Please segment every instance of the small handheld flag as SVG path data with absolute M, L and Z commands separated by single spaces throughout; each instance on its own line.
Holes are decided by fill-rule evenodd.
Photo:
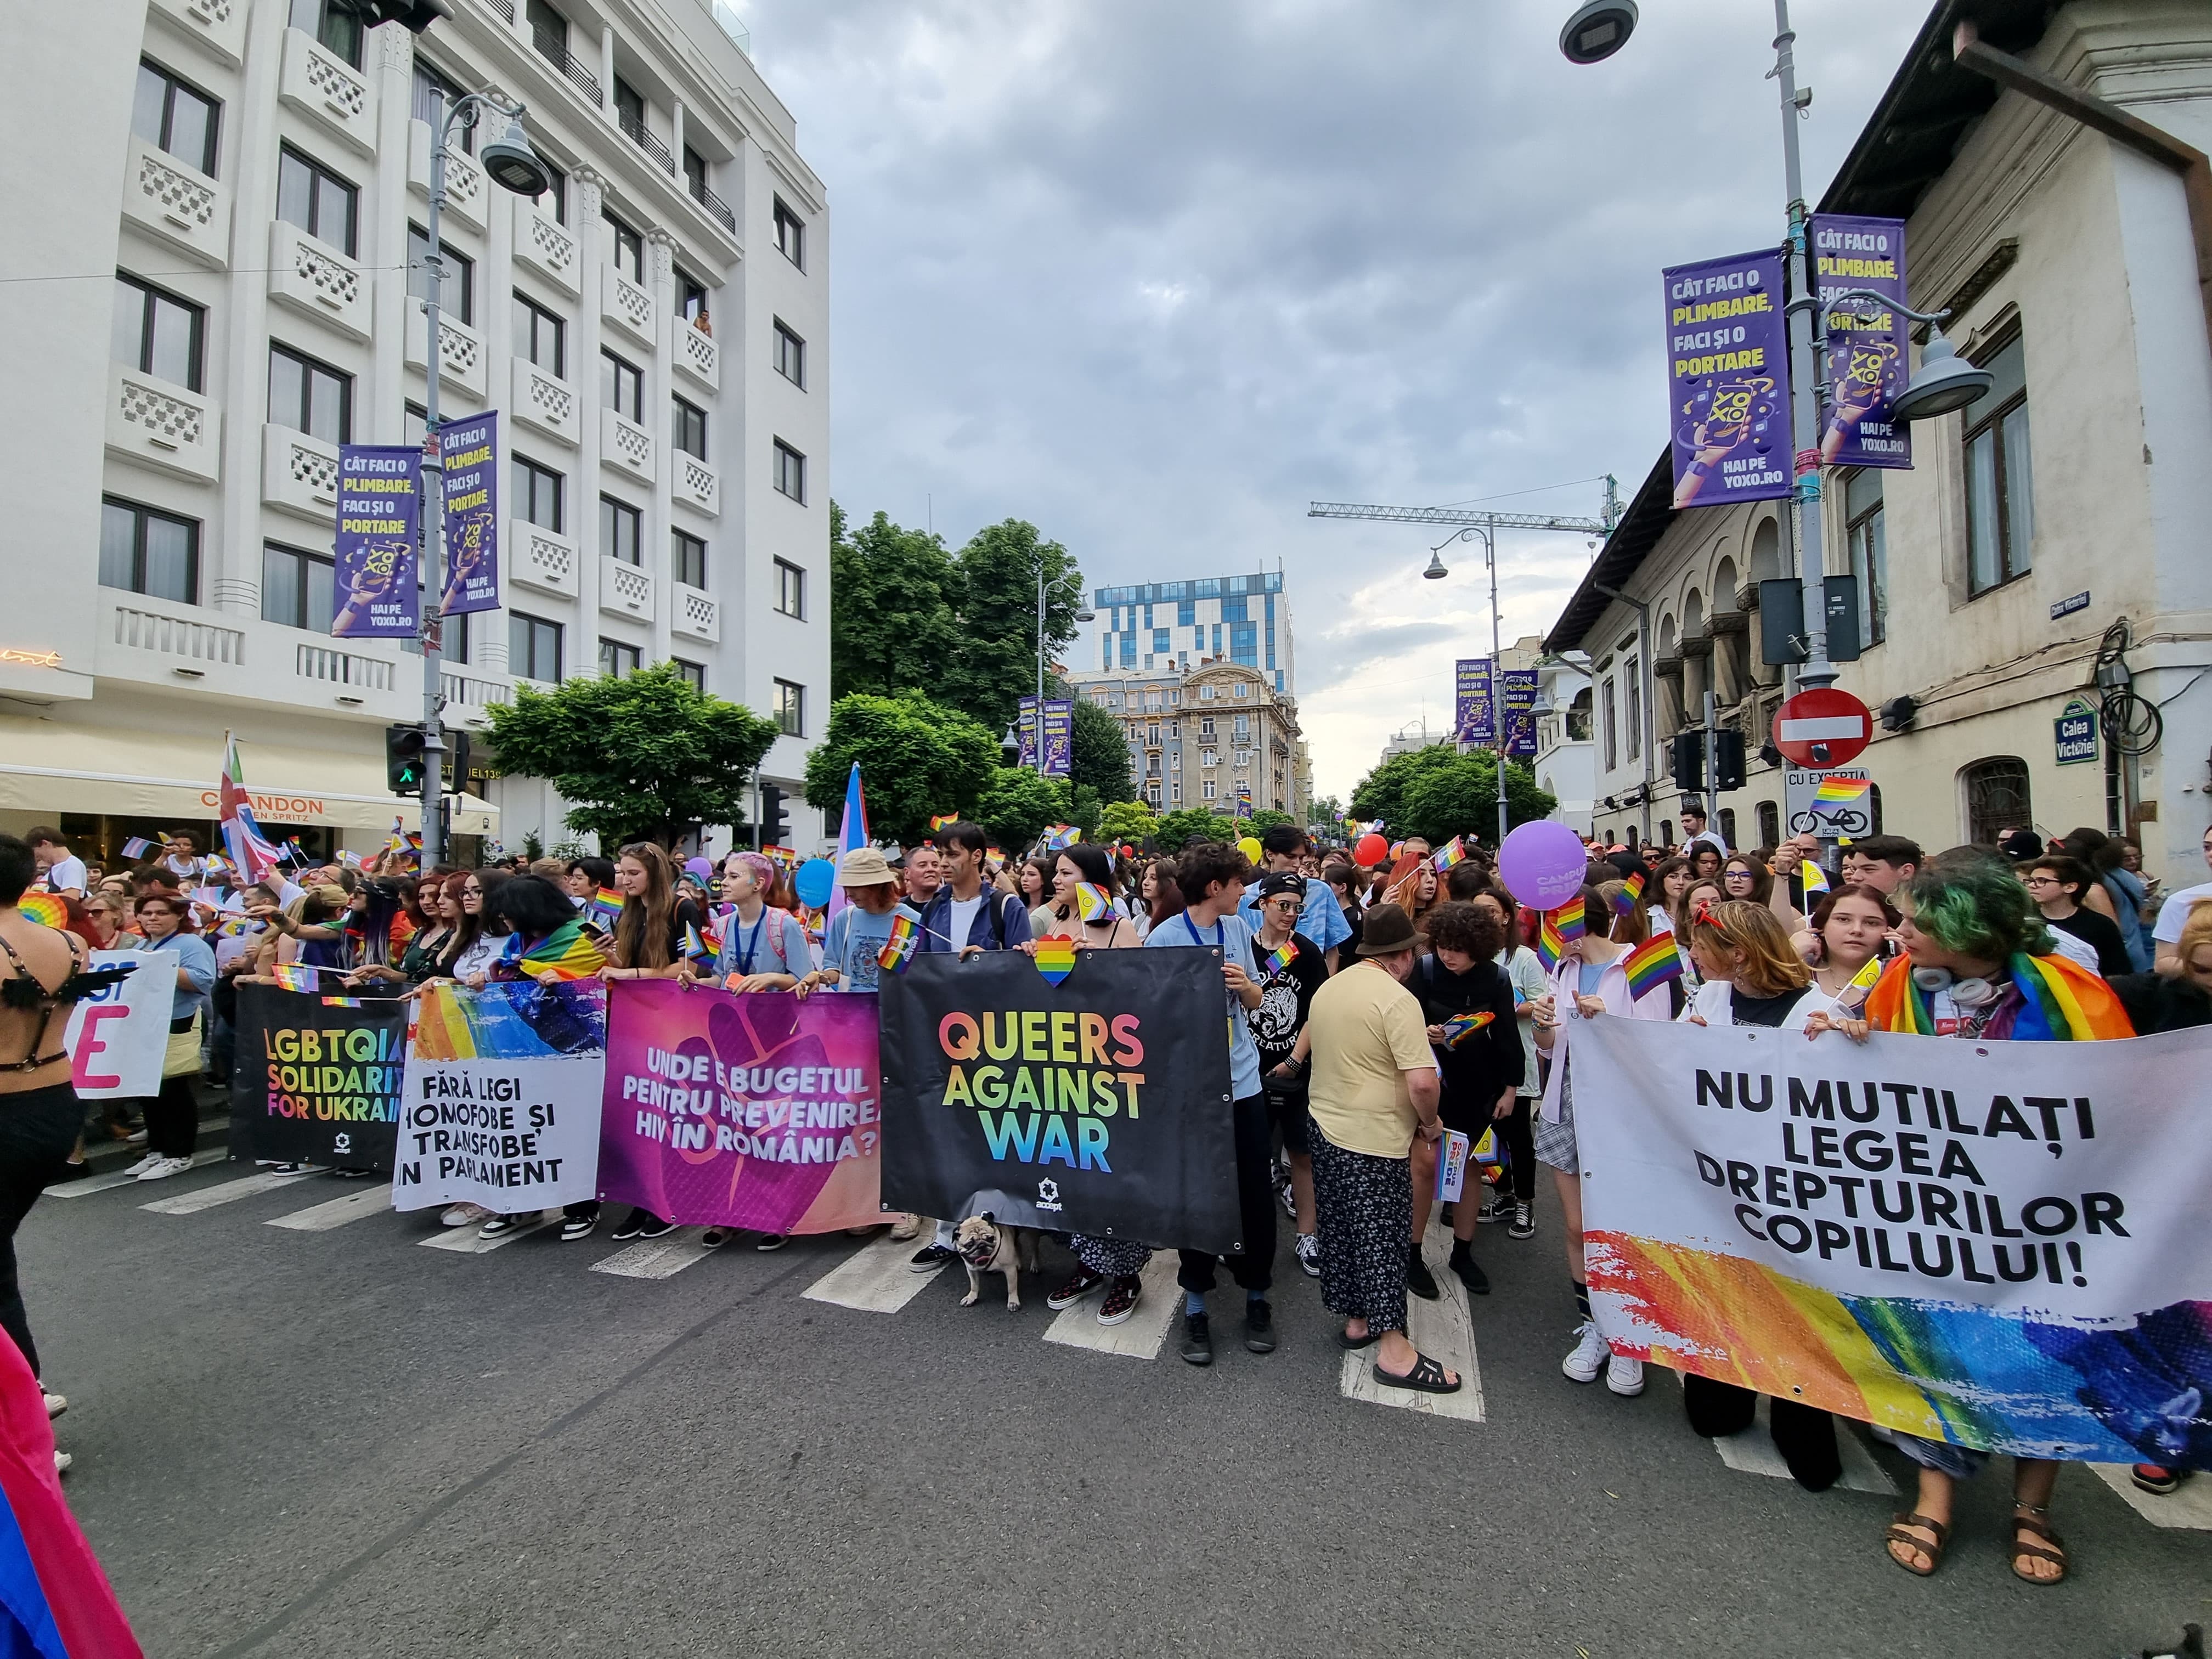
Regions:
M 1830 890 L 1830 884 L 1826 874 L 1820 866 L 1809 860 L 1802 860 L 1801 874 L 1803 891 L 1807 894 L 1825 893 Z
M 1868 778 L 1832 775 L 1823 778 L 1814 797 L 1814 806 L 1845 805 L 1857 800 L 1868 793 L 1872 787 Z
M 1085 882 L 1078 884 L 1073 891 L 1073 904 L 1079 919 L 1086 923 L 1100 921 L 1112 915 L 1114 908 L 1111 896 L 1103 886 L 1094 883 Z
M 895 918 L 889 937 L 878 953 L 878 960 L 881 970 L 894 974 L 902 974 L 918 947 L 919 930 L 915 918 L 909 913 L 902 912 Z
M 143 859 L 154 850 L 155 843 L 144 837 L 131 837 L 124 843 L 120 854 L 124 859 L 131 860 Z
M 694 924 L 687 922 L 685 926 L 684 954 L 688 959 L 708 958 L 717 953 L 709 950 L 697 927 Z
M 1271 972 L 1279 972 L 1288 969 L 1298 954 L 1295 939 L 1288 940 L 1266 954 Z
M 1568 946 L 1583 937 L 1586 930 L 1585 906 L 1579 898 L 1544 915 L 1540 927 L 1537 946 L 1539 958 L 1548 970 L 1564 958 Z
M 58 929 L 65 927 L 68 919 L 66 903 L 59 895 L 26 892 L 21 896 L 16 908 L 26 919 Z
M 1048 937 L 1036 942 L 1035 963 L 1038 971 L 1049 983 L 1057 986 L 1067 976 L 1075 964 L 1076 956 L 1074 942 L 1072 939 Z
M 1443 1046 L 1449 1048 L 1456 1048 L 1493 1022 L 1496 1017 L 1491 1010 L 1465 1012 L 1453 1016 L 1443 1023 Z
M 958 821 L 956 814 L 933 815 L 929 820 L 929 829 L 933 833 L 946 827 Z
M 1461 1201 L 1472 1144 L 1470 1137 L 1459 1131 L 1447 1129 L 1438 1153 L 1435 1194 L 1437 1202 L 1455 1202 Z
M 597 890 L 588 906 L 589 918 L 611 930 L 618 921 L 625 902 L 624 896 L 617 890 L 603 887 Z
M 1441 875 L 1467 860 L 1468 854 L 1460 837 L 1455 836 L 1444 848 L 1435 854 L 1431 861 L 1434 868 Z
M 1674 936 L 1670 933 L 1656 934 L 1644 944 L 1632 949 L 1623 962 L 1632 996 L 1639 998 L 1656 988 L 1683 975 L 1684 965 Z
M 1623 890 L 1614 898 L 1613 906 L 1616 915 L 1625 916 L 1631 914 L 1639 900 L 1645 884 L 1645 873 L 1640 869 L 1632 872 L 1623 882 Z
M 276 964 L 271 969 L 271 975 L 281 988 L 294 991 L 313 993 L 316 988 L 319 971 L 313 966 L 293 963 Z
M 1054 826 L 1047 832 L 1042 843 L 1047 851 L 1059 851 L 1082 841 L 1084 834 L 1079 828 L 1062 824 Z

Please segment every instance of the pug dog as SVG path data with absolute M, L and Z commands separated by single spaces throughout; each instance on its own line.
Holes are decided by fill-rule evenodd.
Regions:
M 1020 1308 L 1018 1278 L 1023 1267 L 1036 1272 L 1041 1266 L 1038 1237 L 1035 1230 L 999 1225 L 994 1215 L 988 1212 L 960 1221 L 955 1231 L 955 1248 L 968 1272 L 969 1289 L 960 1305 L 972 1306 L 979 1300 L 981 1275 L 989 1271 L 1005 1274 L 1009 1312 Z

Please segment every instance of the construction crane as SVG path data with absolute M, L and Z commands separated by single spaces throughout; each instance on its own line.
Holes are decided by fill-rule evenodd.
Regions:
M 1449 574 L 1440 560 L 1441 548 L 1462 537 L 1480 536 L 1483 540 L 1490 577 L 1493 634 L 1493 665 L 1502 655 L 1502 625 L 1498 605 L 1495 535 L 1501 529 L 1550 531 L 1608 537 L 1622 515 L 1615 476 L 1607 474 L 1603 518 L 1596 520 L 1571 516 L 1493 513 L 1456 507 L 1418 507 L 1322 501 L 1310 502 L 1309 517 L 1451 526 L 1454 532 L 1431 550 L 1431 560 L 1423 574 L 1429 580 L 1441 580 Z M 1499 751 L 1497 772 L 1498 837 L 1502 845 L 1509 826 L 1505 768 L 1505 726 L 1501 708 L 1494 716 Z

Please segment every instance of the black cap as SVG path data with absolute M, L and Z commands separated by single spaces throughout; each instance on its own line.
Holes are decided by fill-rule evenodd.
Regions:
M 1279 894 L 1288 892 L 1297 896 L 1303 902 L 1307 888 L 1307 880 L 1303 875 L 1291 872 L 1277 872 L 1262 875 L 1257 884 L 1258 896 L 1262 902 Z

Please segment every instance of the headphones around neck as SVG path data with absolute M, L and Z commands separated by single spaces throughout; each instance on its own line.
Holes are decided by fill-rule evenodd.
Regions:
M 1978 1007 L 1994 1000 L 1999 994 L 1999 988 L 1988 980 L 1978 978 L 1956 979 L 1948 969 L 1931 968 L 1913 968 L 1912 977 L 1917 987 L 1926 994 L 1948 990 L 1954 1001 L 1963 1006 Z

